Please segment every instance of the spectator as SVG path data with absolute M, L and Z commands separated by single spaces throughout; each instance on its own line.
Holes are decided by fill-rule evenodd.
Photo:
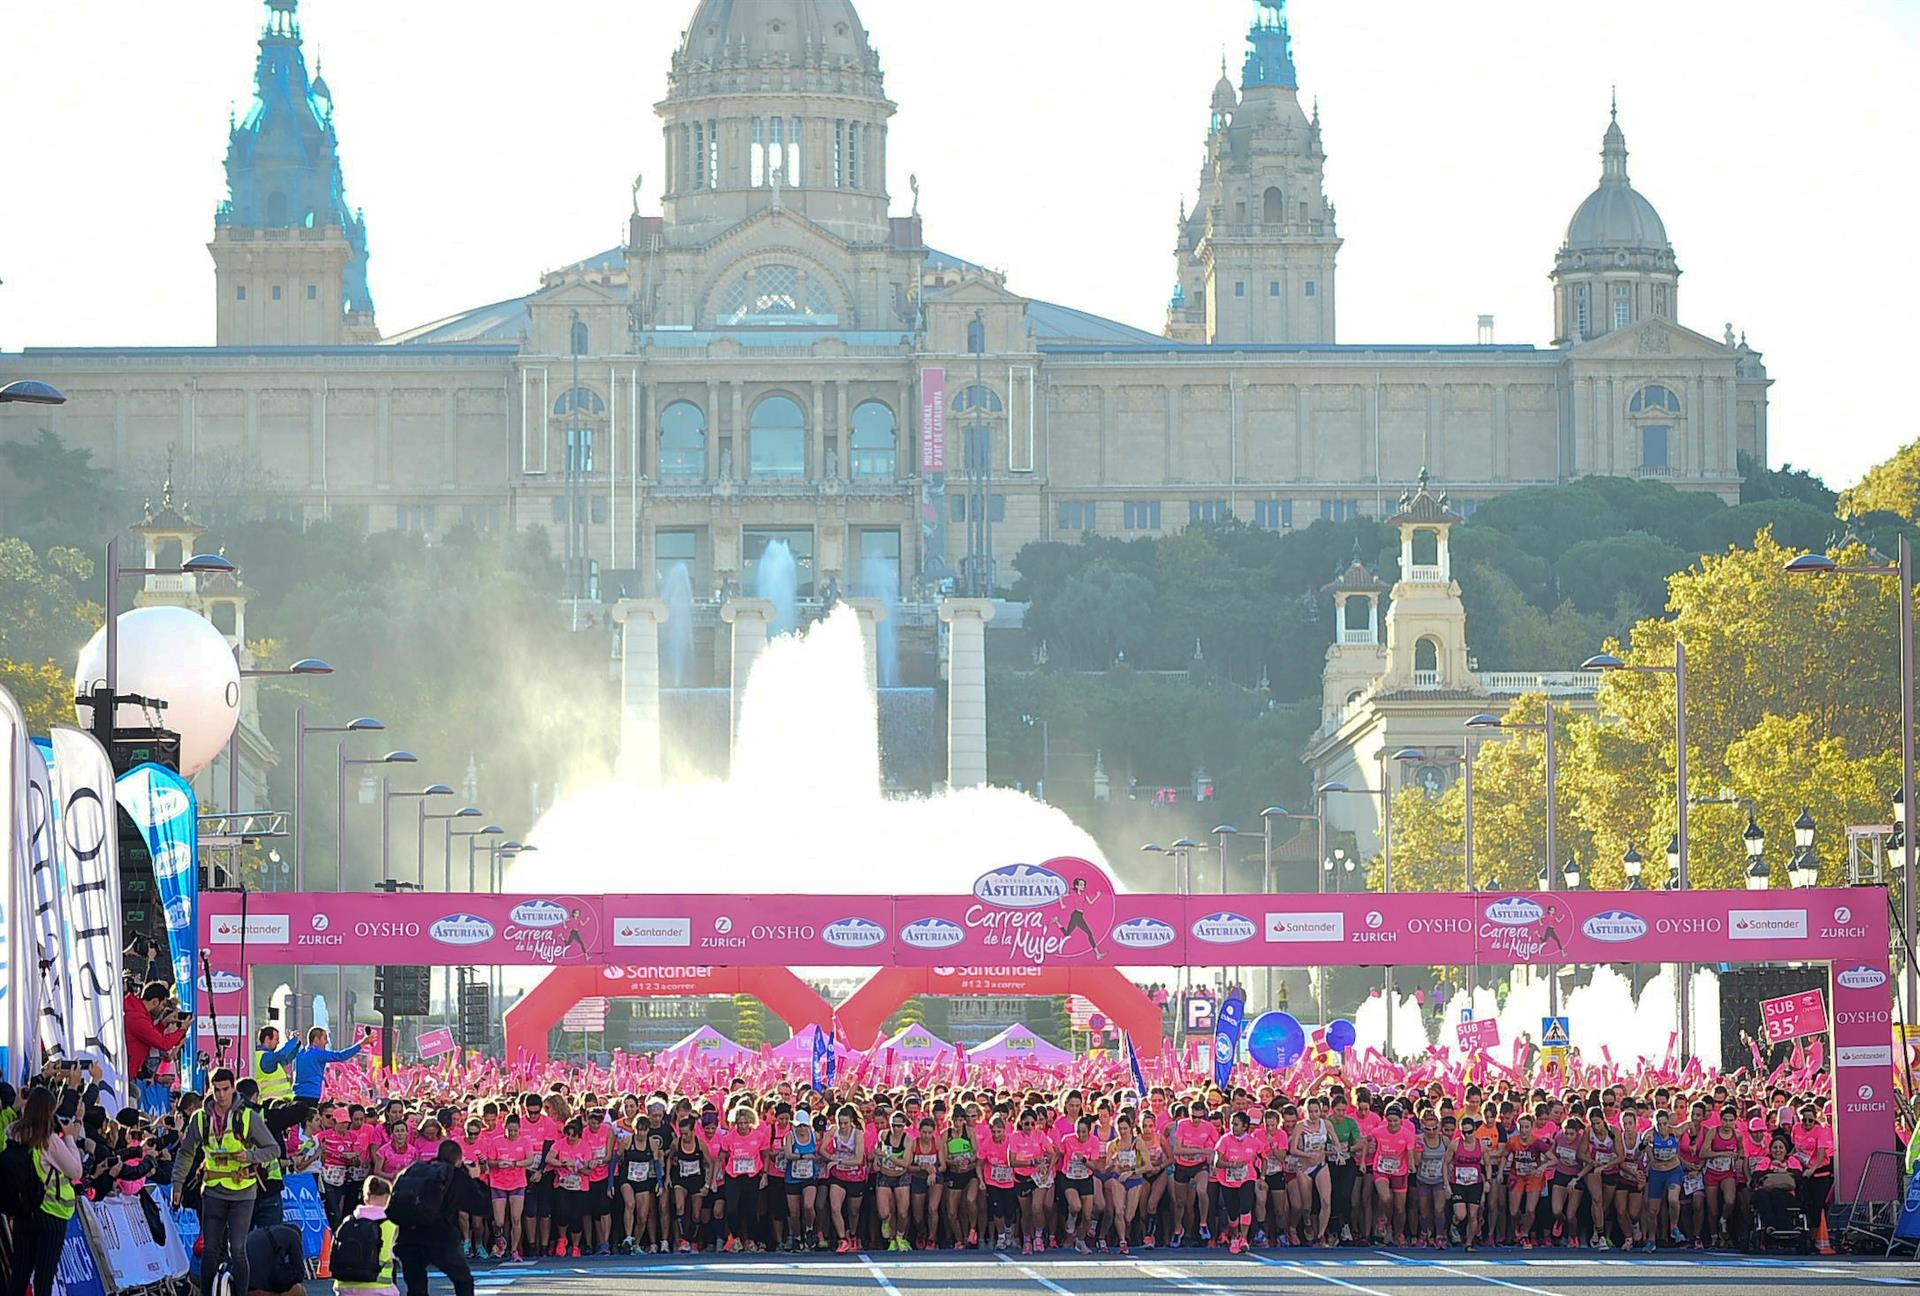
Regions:
M 149 1059 L 155 1052 L 169 1052 L 186 1038 L 187 1026 L 171 1014 L 164 1015 L 165 1027 L 159 1019 L 170 996 L 169 986 L 157 980 L 147 982 L 137 997 L 130 991 L 123 1002 L 127 1048 L 128 1075 L 139 1077 L 146 1072 Z
M 392 1208 L 399 1231 L 394 1251 L 404 1277 L 407 1296 L 429 1296 L 428 1266 L 439 1268 L 452 1283 L 456 1296 L 475 1296 L 473 1276 L 461 1248 L 458 1221 L 466 1190 L 461 1148 L 457 1140 L 442 1140 L 435 1158 L 408 1166 L 395 1184 Z
M 35 1171 L 44 1185 L 41 1202 L 28 1216 L 12 1220 L 13 1244 L 6 1296 L 22 1296 L 31 1281 L 34 1292 L 51 1292 L 68 1225 L 75 1211 L 76 1194 L 75 1181 L 83 1177 L 82 1159 L 70 1140 L 78 1122 L 56 1129 L 56 1104 L 52 1090 L 37 1087 L 29 1093 L 24 1112 L 13 1128 L 10 1136 L 30 1151 Z
M 212 1280 L 224 1262 L 231 1269 L 235 1291 L 250 1292 L 246 1243 L 259 1190 L 259 1169 L 280 1156 L 280 1147 L 263 1119 L 239 1101 L 234 1073 L 224 1066 L 211 1075 L 209 1100 L 185 1125 L 172 1178 L 177 1201 L 198 1171 L 201 1191 L 199 1211 L 204 1249 L 201 1263 L 202 1291 L 212 1290 Z

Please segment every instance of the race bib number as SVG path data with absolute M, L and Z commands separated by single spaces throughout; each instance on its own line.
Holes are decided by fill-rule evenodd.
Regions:
M 744 1177 L 756 1173 L 759 1165 L 758 1159 L 754 1157 L 734 1157 L 730 1164 L 730 1173 L 736 1177 Z
M 989 1167 L 988 1178 L 991 1184 L 1002 1187 L 1012 1187 L 1016 1178 L 1013 1169 L 1009 1166 L 996 1164 Z
M 563 1174 L 556 1177 L 556 1186 L 563 1191 L 582 1191 L 585 1185 L 583 1176 L 576 1174 Z
M 321 1176 L 324 1182 L 331 1186 L 343 1186 L 347 1180 L 347 1170 L 346 1166 L 330 1165 L 323 1165 L 321 1172 Z
M 640 1161 L 629 1164 L 627 1177 L 629 1182 L 647 1182 L 651 1180 L 653 1171 L 653 1163 L 649 1161 Z
M 794 1158 L 789 1162 L 788 1169 L 789 1177 L 796 1180 L 812 1180 L 815 1176 L 815 1162 L 813 1158 Z
M 1709 1158 L 1706 1164 L 1706 1168 L 1715 1172 L 1725 1172 L 1731 1170 L 1734 1158 L 1730 1155 L 1717 1155 Z
M 1694 1195 L 1704 1190 L 1704 1177 L 1696 1173 L 1687 1173 L 1683 1178 L 1683 1195 Z
M 915 1164 L 924 1170 L 930 1170 L 936 1167 L 938 1163 L 937 1154 L 930 1155 L 923 1154 L 915 1156 Z
M 703 1162 L 697 1160 L 683 1159 L 678 1162 L 678 1172 L 682 1178 L 692 1178 L 701 1176 L 704 1169 Z
M 1470 1185 L 1479 1183 L 1481 1175 L 1480 1168 L 1476 1166 L 1460 1165 L 1454 1168 L 1454 1179 L 1457 1184 Z
M 1090 1176 L 1090 1169 L 1087 1163 L 1082 1159 L 1075 1158 L 1069 1161 L 1066 1172 L 1069 1179 L 1084 1179 Z
M 1376 1160 L 1376 1172 L 1380 1174 L 1393 1175 L 1403 1172 L 1403 1164 L 1401 1158 L 1397 1156 L 1382 1154 Z

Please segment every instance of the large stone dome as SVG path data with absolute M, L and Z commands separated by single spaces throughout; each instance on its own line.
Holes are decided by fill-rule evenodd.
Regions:
M 783 65 L 794 67 L 829 65 L 868 67 L 874 58 L 867 32 L 850 0 L 702 0 L 686 32 L 681 54 L 688 63 L 710 67 Z
M 1663 221 L 1650 201 L 1631 186 L 1626 171 L 1627 150 L 1617 120 L 1611 122 L 1603 140 L 1603 175 L 1598 188 L 1578 207 L 1567 229 L 1566 246 L 1568 251 L 1611 250 L 1668 250 L 1669 244 Z

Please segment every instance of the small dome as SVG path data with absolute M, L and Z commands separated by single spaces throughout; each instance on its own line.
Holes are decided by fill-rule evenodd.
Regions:
M 687 30 L 681 54 L 688 60 L 711 65 L 734 64 L 752 66 L 775 61 L 797 66 L 818 62 L 869 65 L 873 56 L 867 32 L 850 0 L 702 0 Z
M 1236 90 L 1231 80 L 1224 73 L 1217 83 L 1213 93 L 1212 110 L 1217 113 L 1232 113 L 1238 106 L 1238 98 Z
M 1603 173 L 1599 187 L 1579 206 L 1567 230 L 1566 246 L 1569 250 L 1624 249 L 1671 251 L 1663 222 L 1652 204 L 1631 186 L 1627 172 L 1627 147 L 1615 112 L 1603 137 Z

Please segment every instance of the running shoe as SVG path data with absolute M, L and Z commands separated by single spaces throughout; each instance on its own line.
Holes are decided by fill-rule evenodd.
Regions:
M 1097 1243 L 1097 1251 L 1102 1254 L 1106 1254 L 1109 1249 L 1109 1244 L 1103 1236 Z
M 1591 1248 L 1603 1251 L 1611 1249 L 1611 1243 L 1605 1235 L 1596 1233 L 1591 1240 Z
M 970 1246 L 977 1246 L 979 1242 L 979 1237 L 978 1230 L 970 1228 L 967 1237 L 967 1244 Z
M 1521 1244 L 1521 1248 L 1527 1250 L 1535 1249 L 1535 1240 L 1530 1236 L 1522 1237 Z
M 1148 1250 L 1155 1249 L 1156 1245 L 1154 1233 L 1148 1232 L 1143 1235 L 1142 1248 Z
M 677 1251 L 681 1254 L 686 1254 L 691 1253 L 692 1249 L 691 1243 L 684 1239 L 678 1245 Z
M 1199 1231 L 1201 1243 L 1204 1247 L 1212 1242 L 1212 1235 L 1210 1229 L 1206 1224 L 1202 1224 Z
M 1561 1238 L 1563 1234 L 1563 1221 L 1556 1219 L 1552 1228 L 1552 1236 L 1555 1240 Z
M 1656 1243 L 1650 1238 L 1642 1242 L 1642 1248 L 1643 1253 L 1655 1253 L 1657 1249 Z
M 1682 1230 L 1677 1227 L 1670 1228 L 1670 1240 L 1673 1245 L 1680 1246 L 1684 1246 L 1687 1241 L 1686 1237 Z
M 1073 1248 L 1078 1254 L 1087 1254 L 1091 1252 L 1084 1238 L 1076 1237 L 1074 1241 Z
M 1022 1256 L 1030 1256 L 1034 1254 L 1032 1241 L 1030 1239 L 1023 1243 L 1022 1252 Z
M 1265 1247 L 1268 1243 L 1268 1236 L 1266 1230 L 1264 1228 L 1257 1230 L 1252 1245 L 1258 1247 Z
M 1179 1249 L 1183 1247 L 1185 1239 L 1185 1235 L 1184 1230 L 1176 1228 L 1171 1236 L 1168 1245 L 1171 1249 Z
M 1123 1239 L 1118 1246 L 1119 1255 L 1126 1256 L 1131 1254 L 1129 1244 Z

